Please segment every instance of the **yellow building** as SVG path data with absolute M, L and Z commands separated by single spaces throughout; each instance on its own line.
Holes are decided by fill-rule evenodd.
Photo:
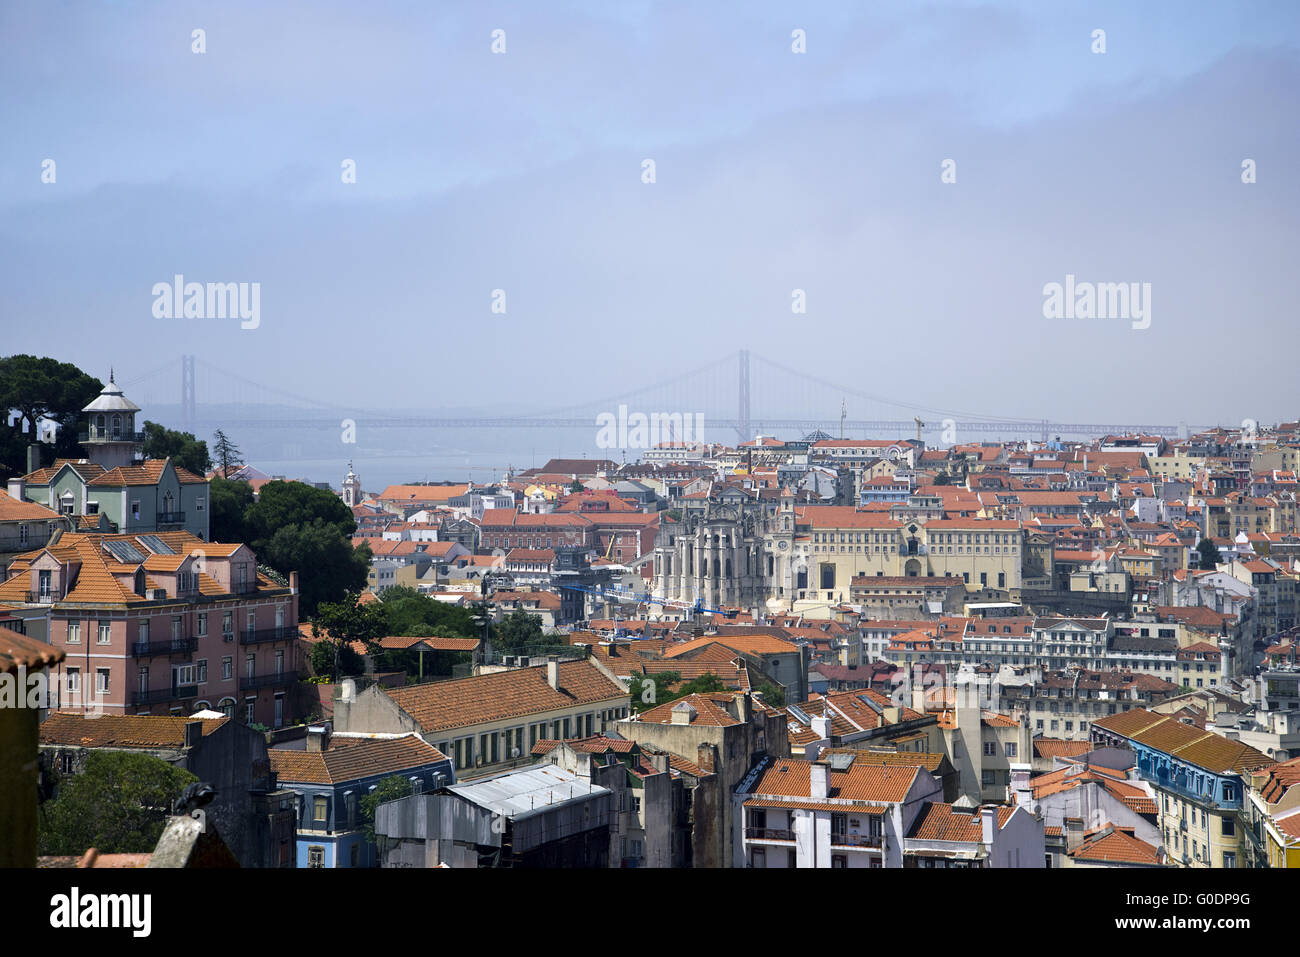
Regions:
M 849 600 L 851 581 L 859 576 L 960 578 L 968 589 L 1017 589 L 1021 587 L 1025 532 L 1019 521 L 1005 520 L 918 518 L 906 521 L 893 519 L 886 513 L 856 511 L 853 507 L 816 506 L 799 509 L 796 517 L 803 568 L 796 564 L 796 597 L 840 602 Z

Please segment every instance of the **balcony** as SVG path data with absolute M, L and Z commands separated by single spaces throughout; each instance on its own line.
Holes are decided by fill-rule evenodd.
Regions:
M 49 591 L 29 591 L 25 593 L 25 599 L 27 603 L 51 604 L 55 600 L 53 592 Z
M 131 698 L 133 706 L 143 706 L 183 699 L 192 699 L 198 696 L 197 685 L 181 685 L 168 688 L 133 692 Z
M 299 637 L 297 628 L 285 626 L 284 627 L 259 630 L 245 630 L 240 632 L 240 645 L 251 645 L 283 641 L 295 640 Z
M 157 655 L 188 654 L 197 649 L 198 639 L 194 637 L 156 641 L 136 642 L 132 646 L 132 655 L 136 657 L 145 657 Z
M 110 428 L 99 429 L 92 426 L 86 431 L 78 432 L 78 442 L 82 444 L 90 442 L 121 442 L 142 443 L 146 440 L 143 432 L 133 432 L 120 429 L 115 430 Z
M 156 513 L 156 524 L 160 526 L 165 525 L 184 525 L 186 518 L 186 512 L 160 512 Z
M 793 831 L 786 829 L 750 827 L 745 827 L 745 833 L 746 839 L 758 840 L 794 841 Z
M 280 687 L 296 683 L 298 679 L 297 671 L 285 671 L 281 673 L 266 674 L 240 677 L 240 691 L 247 691 L 270 687 Z
M 831 836 L 831 845 L 840 846 L 866 848 L 880 848 L 882 844 L 882 835 L 860 834 L 854 834 L 833 832 Z

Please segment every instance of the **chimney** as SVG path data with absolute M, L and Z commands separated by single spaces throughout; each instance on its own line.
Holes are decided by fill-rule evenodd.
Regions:
M 921 681 L 914 681 L 911 685 L 911 709 L 922 714 L 926 713 L 926 706 L 925 689 Z
M 299 572 L 295 570 L 290 572 L 289 579 L 289 584 L 292 594 L 299 594 Z
M 750 721 L 751 707 L 751 700 L 748 692 L 738 692 L 733 697 L 736 706 L 737 718 L 742 724 L 746 724 Z
M 184 733 L 183 740 L 184 748 L 189 749 L 193 748 L 197 746 L 202 737 L 203 725 L 201 720 L 192 720 L 185 723 L 184 728 Z
M 990 806 L 984 806 L 979 809 L 982 828 L 982 843 L 989 846 L 993 844 L 997 828 L 997 819 L 998 811 L 996 807 Z
M 546 663 L 546 673 L 548 685 L 554 690 L 559 690 L 558 658 L 554 656 L 548 656 Z
M 8 482 L 8 494 L 13 498 L 20 501 L 24 500 L 25 494 L 25 480 L 21 477 L 11 477 Z
M 36 471 L 40 466 L 40 449 L 39 444 L 28 444 L 26 458 L 27 470 L 27 474 Z
M 306 741 L 306 751 L 309 753 L 319 753 L 328 749 L 329 732 L 326 726 L 323 725 L 319 726 L 309 726 Z
M 810 769 L 810 797 L 814 800 L 827 800 L 829 796 L 829 778 L 830 766 L 828 761 L 818 760 L 812 763 Z
M 818 735 L 819 739 L 829 741 L 831 736 L 831 719 L 823 714 L 812 718 L 812 730 Z
M 696 763 L 702 771 L 709 773 L 715 772 L 715 750 L 713 746 L 706 743 L 701 743 L 697 749 L 697 759 Z

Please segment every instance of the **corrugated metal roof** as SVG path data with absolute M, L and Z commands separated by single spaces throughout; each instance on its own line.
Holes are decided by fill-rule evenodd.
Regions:
M 525 768 L 482 781 L 451 786 L 447 789 L 480 806 L 514 820 L 519 820 L 566 803 L 585 800 L 594 795 L 611 793 L 606 789 L 556 766 L 539 766 Z

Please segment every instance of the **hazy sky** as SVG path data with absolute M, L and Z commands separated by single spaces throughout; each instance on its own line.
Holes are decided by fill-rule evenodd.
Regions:
M 952 3 L 596 3 L 8 3 L 0 7 L 0 351 L 56 355 L 104 378 L 111 362 L 127 376 L 184 353 L 285 389 L 363 405 L 566 404 L 672 374 L 746 347 L 823 377 L 932 406 L 1067 420 L 1267 422 L 1300 415 L 1296 381 L 1300 3 L 1284 2 Z M 192 281 L 261 283 L 260 327 L 242 330 L 237 320 L 155 318 L 151 288 L 179 273 Z M 1082 281 L 1151 283 L 1150 329 L 1115 319 L 1044 319 L 1043 287 L 1071 275 Z M 491 313 L 492 290 L 506 290 L 507 314 Z M 806 290 L 807 313 L 791 313 L 793 289 Z M 1242 184 L 1242 160 L 1257 163 L 1257 183 Z M 341 183 L 343 160 L 356 160 L 356 184 Z M 792 30 L 805 30 L 807 53 L 792 53 Z M 956 183 L 940 182 L 943 160 L 956 161 Z M 206 53 L 192 53 L 193 29 L 206 30 Z M 506 53 L 491 53 L 493 30 L 505 30 Z M 41 182 L 43 160 L 56 161 L 56 183 Z M 656 183 L 641 182 L 645 158 L 656 161 Z M 1105 30 L 1106 53 L 1092 53 L 1094 29 Z

